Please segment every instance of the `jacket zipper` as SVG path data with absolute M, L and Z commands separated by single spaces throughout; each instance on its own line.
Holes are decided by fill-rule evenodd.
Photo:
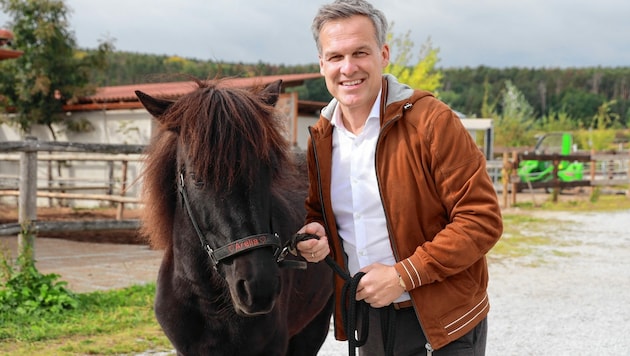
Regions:
M 379 149 L 383 136 L 383 132 L 397 121 L 402 118 L 402 115 L 397 115 L 386 123 L 381 129 L 376 143 L 374 163 L 375 167 L 376 176 L 381 202 L 386 219 L 386 223 L 389 236 L 392 236 L 391 231 L 391 227 L 389 215 L 383 199 L 380 177 L 377 161 Z M 397 250 L 398 250 L 397 244 L 394 237 L 390 238 L 390 242 L 393 246 L 392 251 L 395 257 L 396 261 L 400 261 L 400 257 Z M 433 351 L 432 345 L 428 341 L 425 345 L 427 352 L 427 356 L 431 356 Z M 404 111 L 409 109 L 414 105 L 410 103 L 406 103 L 404 106 Z M 418 321 L 421 329 L 426 338 L 429 339 L 423 327 L 422 323 Z M 415 305 L 412 297 L 411 302 Z M 384 110 L 383 106 L 380 110 Z M 380 115 L 384 115 L 382 111 Z
M 317 169 L 318 193 L 322 211 L 322 215 L 327 236 L 331 236 L 327 229 L 328 226 L 323 197 L 321 176 L 319 163 L 315 141 L 313 137 L 312 127 L 308 126 L 308 131 L 311 138 L 311 145 L 313 149 L 313 155 Z M 402 115 L 398 115 L 384 125 L 377 140 L 375 151 L 375 169 L 377 182 L 379 189 L 379 193 L 386 219 L 388 234 L 391 235 L 390 220 L 387 216 L 388 216 L 387 210 L 384 206 L 380 180 L 378 172 L 379 172 L 376 160 L 378 154 L 379 144 L 381 140 L 384 129 L 388 127 L 402 117 Z M 393 252 L 397 261 L 401 260 L 397 251 L 397 245 L 393 238 L 389 241 L 394 245 Z M 434 350 L 428 341 L 425 345 L 427 352 L 427 356 L 431 356 Z M 422 323 L 418 322 L 423 333 L 428 340 L 427 335 L 423 328 Z M 404 107 L 405 111 L 413 106 L 408 102 Z M 384 110 L 383 105 L 381 105 L 381 110 Z M 413 305 L 413 299 L 411 299 Z
M 320 168 L 319 163 L 315 141 L 314 137 L 313 139 L 312 127 L 308 126 L 308 131 L 311 138 L 311 143 L 313 150 L 313 155 L 315 159 L 315 164 L 317 168 L 316 170 L 317 174 L 318 188 L 318 194 L 319 196 L 324 226 L 327 236 L 330 236 L 330 232 L 328 230 L 328 225 L 325 208 L 322 189 L 322 184 Z

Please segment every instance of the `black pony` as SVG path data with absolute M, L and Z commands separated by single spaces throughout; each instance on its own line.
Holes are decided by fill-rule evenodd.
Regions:
M 229 88 L 221 81 L 197 82 L 199 88 L 175 101 L 154 98 L 142 92 L 136 92 L 143 105 L 158 121 L 157 131 L 148 148 L 143 174 L 143 199 L 145 204 L 142 229 L 153 247 L 165 250 L 157 282 L 155 313 L 161 327 L 180 355 L 316 355 L 328 334 L 332 305 L 332 271 L 326 264 L 309 264 L 307 269 L 283 268 L 282 264 L 299 264 L 298 258 L 289 254 L 285 261 L 279 251 L 303 224 L 306 187 L 306 164 L 297 160 L 284 136 L 283 125 L 273 106 L 279 98 L 281 81 L 256 89 Z

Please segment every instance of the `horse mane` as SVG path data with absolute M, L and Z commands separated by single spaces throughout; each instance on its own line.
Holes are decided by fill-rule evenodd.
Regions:
M 206 81 L 195 80 L 199 88 L 175 101 L 158 119 L 159 125 L 146 151 L 143 173 L 142 195 L 144 206 L 140 233 L 148 238 L 152 247 L 162 249 L 171 247 L 175 209 L 177 202 L 177 173 L 179 168 L 177 162 L 178 146 L 185 147 L 182 151 L 188 159 L 188 168 L 197 180 L 217 192 L 228 190 L 238 181 L 254 182 L 262 166 L 270 167 L 274 181 L 281 180 L 285 172 L 292 170 L 293 164 L 288 142 L 284 135 L 283 121 L 272 105 L 266 104 L 262 87 L 247 89 L 224 86 L 222 80 Z

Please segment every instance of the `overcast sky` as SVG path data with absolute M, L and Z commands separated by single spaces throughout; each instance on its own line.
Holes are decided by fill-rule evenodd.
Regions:
M 495 67 L 559 68 L 597 66 L 630 66 L 630 0 L 520 0 L 372 0 L 373 4 L 383 10 L 389 21 L 394 23 L 393 32 L 399 35 L 411 30 L 411 37 L 418 47 L 430 37 L 434 47 L 440 50 L 438 67 L 476 67 L 481 65 Z M 71 9 L 70 22 L 80 48 L 96 48 L 100 39 L 113 38 L 116 50 L 156 54 L 176 55 L 188 58 L 233 62 L 283 64 L 291 65 L 317 63 L 317 54 L 310 30 L 311 21 L 319 6 L 330 1 L 316 0 L 65 0 Z M 6 14 L 0 14 L 0 26 L 6 26 L 9 19 Z

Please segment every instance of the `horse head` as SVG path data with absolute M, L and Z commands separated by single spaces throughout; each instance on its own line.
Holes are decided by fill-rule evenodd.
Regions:
M 270 312 L 281 290 L 280 271 L 275 257 L 281 243 L 276 232 L 291 233 L 273 212 L 281 202 L 274 194 L 274 186 L 282 173 L 281 163 L 289 159 L 289 145 L 283 135 L 282 124 L 273 107 L 278 98 L 282 82 L 277 81 L 257 90 L 240 89 L 221 86 L 221 82 L 215 83 L 198 82 L 199 88 L 175 101 L 160 99 L 138 91 L 137 96 L 149 113 L 157 119 L 159 126 L 154 142 L 160 142 L 161 155 L 153 155 L 145 170 L 148 179 L 159 181 L 147 194 L 150 205 L 144 209 L 154 209 L 159 212 L 148 212 L 149 219 L 144 221 L 144 225 L 156 223 L 162 231 L 152 226 L 145 227 L 149 233 L 172 235 L 163 237 L 163 245 L 172 249 L 176 267 L 191 281 L 207 280 L 228 288 L 233 307 L 238 314 L 252 316 Z M 207 266 L 196 270 L 188 267 L 190 262 L 176 259 L 191 259 Z M 170 225 L 157 221 L 168 215 L 164 210 L 172 211 Z

